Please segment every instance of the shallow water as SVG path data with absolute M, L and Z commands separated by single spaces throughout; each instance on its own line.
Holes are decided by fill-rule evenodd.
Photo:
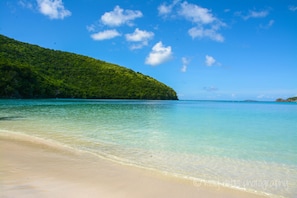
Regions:
M 287 197 L 297 197 L 297 103 L 249 102 L 197 101 L 154 101 L 126 100 L 59 100 L 0 100 L 0 134 L 25 134 L 56 142 L 75 149 L 90 152 L 100 156 L 121 162 L 161 171 L 165 173 L 192 179 L 195 185 L 208 185 L 227 186 L 255 192 Z

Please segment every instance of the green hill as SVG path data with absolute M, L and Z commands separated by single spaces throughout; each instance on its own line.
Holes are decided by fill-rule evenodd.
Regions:
M 297 97 L 292 97 L 285 99 L 279 98 L 275 101 L 277 102 L 297 102 Z
M 160 82 L 150 77 L 120 66 L 77 54 L 47 49 L 34 45 L 17 41 L 4 36 L 0 34 L 0 98 L 87 98 L 110 99 L 148 99 L 177 100 L 176 92 L 171 88 Z

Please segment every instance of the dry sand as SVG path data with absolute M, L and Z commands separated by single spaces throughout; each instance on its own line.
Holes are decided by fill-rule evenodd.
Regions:
M 254 194 L 227 188 L 220 188 L 203 185 L 196 186 L 193 182 L 165 175 L 157 172 L 120 164 L 96 157 L 86 153 L 71 152 L 66 150 L 54 148 L 47 145 L 18 140 L 0 136 L 0 197 L 5 198 L 28 197 L 33 198 L 52 197 L 69 197 L 73 198 L 78 197 L 86 197 L 90 198 L 97 197 L 111 198 L 134 197 L 141 198 L 148 197 L 152 198 L 163 197 L 179 198 L 184 197 L 188 198 L 195 197 L 220 198 L 225 197 L 244 198 L 261 197 Z

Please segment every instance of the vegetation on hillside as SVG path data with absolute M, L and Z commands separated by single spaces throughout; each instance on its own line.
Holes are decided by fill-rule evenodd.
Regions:
M 292 97 L 285 99 L 279 98 L 275 101 L 277 102 L 297 102 L 297 97 Z
M 123 67 L 88 57 L 71 53 L 47 49 L 34 45 L 17 41 L 4 36 L 0 34 L 0 98 L 89 98 L 112 99 L 150 99 L 177 100 L 176 92 L 171 88 L 160 82 L 150 77 Z

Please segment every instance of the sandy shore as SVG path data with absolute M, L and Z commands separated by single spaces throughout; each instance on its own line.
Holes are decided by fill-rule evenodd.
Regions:
M 190 181 L 179 179 L 161 174 L 156 172 L 119 164 L 84 153 L 71 152 L 66 150 L 59 149 L 46 145 L 34 143 L 26 141 L 22 141 L 0 136 L 0 198 L 16 197 L 29 198 L 36 197 L 37 198 L 48 197 L 86 197 L 90 198 L 95 197 L 115 198 L 130 197 L 155 197 L 153 198 L 162 197 L 188 197 L 186 198 L 195 197 L 220 198 L 225 197 L 244 198 L 261 197 L 256 195 L 244 192 L 226 188 L 220 188 L 203 185 L 196 186 Z

